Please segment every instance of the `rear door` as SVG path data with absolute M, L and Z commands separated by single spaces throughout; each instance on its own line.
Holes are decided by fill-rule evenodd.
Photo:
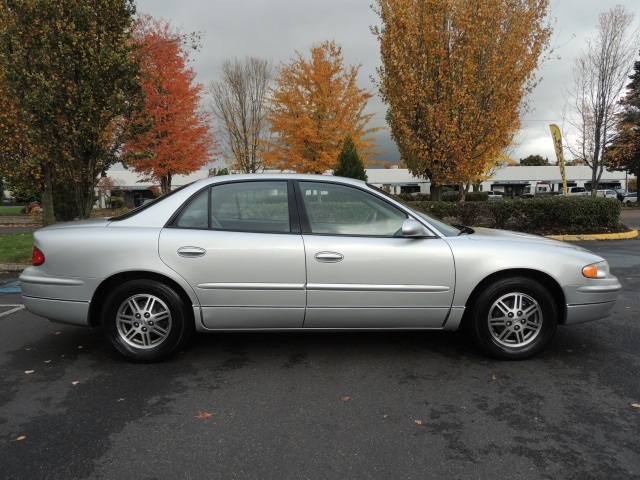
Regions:
M 295 206 L 291 210 L 292 186 L 285 181 L 261 181 L 257 180 L 219 184 L 206 188 L 193 197 L 178 214 L 169 227 L 162 230 L 159 242 L 160 258 L 190 283 L 200 301 L 203 326 L 213 329 L 298 328 L 303 325 L 305 305 L 305 263 L 304 250 Z

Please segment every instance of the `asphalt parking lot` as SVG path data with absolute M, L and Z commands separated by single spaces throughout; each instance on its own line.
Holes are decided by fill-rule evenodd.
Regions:
M 16 274 L 0 274 L 0 478 L 257 478 L 380 478 L 535 479 L 540 478 L 619 479 L 640 478 L 640 322 L 640 239 L 611 242 L 582 242 L 607 259 L 624 287 L 614 314 L 605 320 L 560 329 L 550 348 L 537 358 L 519 362 L 493 361 L 478 354 L 456 333 L 229 334 L 197 336 L 181 354 L 162 364 L 132 364 L 120 358 L 102 339 L 99 331 L 52 324 L 21 309 Z

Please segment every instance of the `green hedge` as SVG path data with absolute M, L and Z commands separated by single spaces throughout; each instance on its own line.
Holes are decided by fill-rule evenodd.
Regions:
M 508 200 L 486 202 L 478 201 L 470 201 L 463 204 L 446 201 L 437 202 L 425 201 L 408 202 L 412 207 L 451 222 L 472 226 L 488 226 L 525 232 L 543 234 L 570 233 L 600 233 L 619 230 L 621 205 L 618 200 L 599 197 L 553 197 L 549 198 Z M 347 202 L 343 203 L 323 202 L 309 204 L 314 222 L 341 223 L 355 219 L 357 223 L 366 223 L 372 210 L 359 203 Z M 277 204 L 256 204 L 243 208 L 242 217 L 253 219 L 287 220 L 287 203 Z M 229 211 L 220 213 L 223 218 L 236 218 L 238 214 L 235 205 L 229 205 Z
M 417 201 L 421 202 L 426 201 L 431 201 L 431 195 L 424 193 L 417 193 L 415 194 L 399 194 L 398 197 L 408 202 L 412 202 Z M 465 196 L 465 200 L 470 202 L 479 201 L 488 201 L 488 194 L 485 192 L 479 192 L 470 191 Z M 442 193 L 442 201 L 449 202 L 457 202 L 459 198 L 459 192 L 455 191 L 446 191 Z
M 491 202 L 466 202 L 462 204 L 446 202 L 408 202 L 415 208 L 431 214 L 437 217 L 470 226 L 486 225 L 498 228 L 541 234 L 568 233 L 598 233 L 621 230 L 620 218 L 621 203 L 615 199 L 596 197 L 551 197 L 553 198 L 506 200 Z
M 355 223 L 366 223 L 372 211 L 372 209 L 361 203 L 355 202 L 347 202 L 343 203 L 331 202 L 323 202 L 321 203 L 309 203 L 309 209 L 312 217 L 312 221 L 318 223 L 335 223 L 339 224 L 353 222 L 355 219 Z

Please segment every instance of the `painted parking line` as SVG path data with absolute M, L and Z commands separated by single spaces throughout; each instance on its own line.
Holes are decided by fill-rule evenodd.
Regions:
M 11 314 L 19 311 L 25 308 L 24 305 L 20 304 L 18 305 L 14 304 L 8 305 L 1 305 L 0 303 L 0 310 L 4 307 L 13 307 L 8 310 L 0 313 L 0 318 Z
M 20 281 L 16 281 L 11 283 L 0 285 L 0 293 L 19 293 L 21 292 Z

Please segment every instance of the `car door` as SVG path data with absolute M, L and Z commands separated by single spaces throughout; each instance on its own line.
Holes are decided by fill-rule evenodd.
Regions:
M 447 243 L 435 235 L 427 238 L 404 238 L 400 232 L 407 214 L 372 193 L 353 186 L 319 182 L 300 181 L 297 190 L 307 265 L 307 310 L 304 324 L 305 328 L 439 328 L 444 324 L 451 307 L 455 283 L 455 271 L 452 253 Z
M 188 281 L 200 301 L 203 326 L 212 329 L 299 328 L 303 325 L 305 302 L 305 265 L 304 250 L 295 209 L 290 210 L 291 186 L 285 181 L 244 181 L 212 185 L 199 192 L 177 214 L 168 227 L 162 230 L 159 241 L 159 251 L 162 261 Z

